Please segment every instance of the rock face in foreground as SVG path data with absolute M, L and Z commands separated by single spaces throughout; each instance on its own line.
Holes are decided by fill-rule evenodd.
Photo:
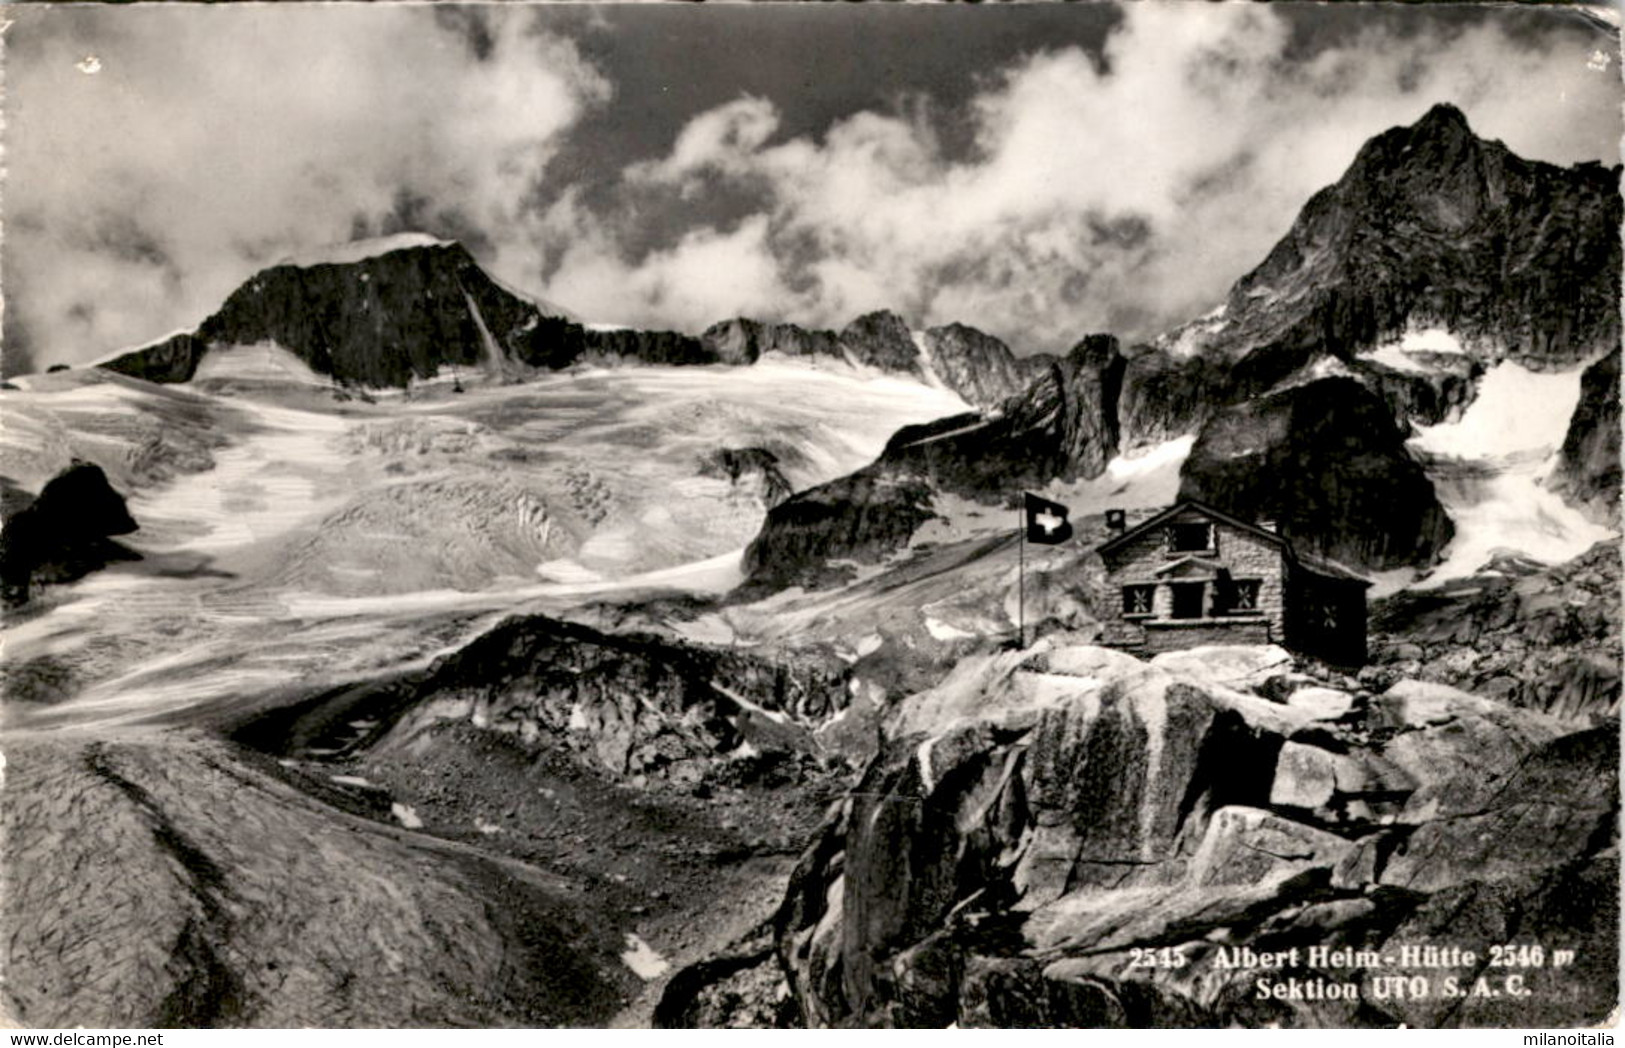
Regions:
M 129 534 L 139 527 L 128 511 L 124 500 L 110 485 L 103 470 L 94 464 L 77 461 L 49 481 L 31 503 L 22 493 L 7 492 L 4 526 L 0 534 L 0 575 L 6 603 L 17 604 L 27 601 L 32 583 L 72 581 L 115 560 L 139 559 L 134 553 L 108 540 L 110 536 Z
M 579 887 L 555 876 L 340 811 L 291 785 L 274 761 L 249 759 L 219 742 L 138 739 L 117 743 L 37 736 L 7 741 L 7 803 L 0 808 L 8 855 L 4 911 L 7 1015 L 35 1027 L 400 1027 L 593 1025 L 607 1022 L 638 982 L 616 956 L 624 946 L 610 915 L 584 904 Z
M 1201 431 L 1182 472 L 1180 497 L 1200 500 L 1246 519 L 1276 520 L 1280 531 L 1300 549 L 1373 570 L 1431 562 L 1452 536 L 1453 527 L 1420 465 L 1406 453 L 1404 438 L 1384 402 L 1358 382 L 1347 378 L 1329 378 L 1290 388 L 1231 407 L 1214 417 Z
M 1290 671 L 1278 649 L 1234 649 L 1207 674 L 1200 651 L 1148 665 L 1102 648 L 1040 648 L 988 658 L 975 672 L 956 674 L 957 698 L 928 694 L 904 701 L 884 750 L 803 855 L 777 919 L 778 956 L 808 1026 L 1002 1027 L 1583 1025 L 1603 1020 L 1617 998 L 1618 865 L 1615 853 L 1617 726 L 1582 731 L 1440 685 L 1402 680 L 1376 695 L 1342 679 L 1318 681 Z M 1482 967 L 1492 945 L 1540 942 L 1577 949 L 1575 967 L 1524 971 L 1531 998 L 1383 995 L 1383 976 L 1456 977 L 1465 989 L 1483 975 L 1499 990 L 1504 972 Z M 1451 970 L 1422 967 L 1400 948 L 1447 945 L 1477 953 L 1474 965 Z M 1370 948 L 1389 960 L 1342 968 L 1308 955 L 1310 946 Z M 1225 965 L 1243 950 L 1293 951 L 1281 971 Z M 1288 979 L 1338 986 L 1336 994 L 1292 994 Z M 910 718 L 910 705 L 935 705 L 938 717 Z M 1237 673 L 1237 653 L 1256 662 L 1257 673 Z M 1261 999 L 1259 976 L 1284 988 Z
M 1600 518 L 1618 523 L 1620 515 L 1621 481 L 1621 350 L 1617 349 L 1586 369 L 1582 376 L 1580 398 L 1562 446 L 1560 463 L 1554 479 L 1557 487 L 1567 497 L 1585 506 Z

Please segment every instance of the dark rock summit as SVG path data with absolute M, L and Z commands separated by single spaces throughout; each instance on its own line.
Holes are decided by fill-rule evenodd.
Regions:
M 1016 357 L 1004 342 L 967 325 L 955 323 L 928 329 L 920 336 L 929 357 L 928 365 L 939 380 L 969 404 L 979 407 L 991 407 L 1022 391 L 1029 383 L 1043 375 L 1058 359 L 1048 354 L 1038 354 L 1022 358 Z
M 918 374 L 920 369 L 919 352 L 907 322 L 895 313 L 888 311 L 875 311 L 856 318 L 845 327 L 840 334 L 841 344 L 857 363 L 900 374 Z
M 79 460 L 50 480 L 35 499 L 9 487 L 5 493 L 3 529 L 0 533 L 0 576 L 6 604 L 18 604 L 27 601 L 32 583 L 72 581 L 117 560 L 139 559 L 137 554 L 109 540 L 110 536 L 127 534 L 138 529 L 122 498 L 110 485 L 102 468 Z
M 236 291 L 196 330 L 120 357 L 102 366 L 112 370 L 159 382 L 189 381 L 206 349 L 274 342 L 289 350 L 315 370 L 341 382 L 375 386 L 400 386 L 432 376 L 443 366 L 500 368 L 505 360 L 548 369 L 565 367 L 588 355 L 667 364 L 710 363 L 717 359 L 696 339 L 677 333 L 587 328 L 533 301 L 521 297 L 489 277 L 460 244 L 439 243 L 403 247 L 359 260 L 308 265 L 284 264 L 262 271 Z
M 1536 369 L 1569 366 L 1619 342 L 1620 202 L 1617 170 L 1590 163 L 1567 168 L 1519 158 L 1499 142 L 1476 138 L 1459 109 L 1438 104 L 1413 126 L 1390 129 L 1365 144 L 1342 180 L 1312 197 L 1285 238 L 1232 290 L 1227 307 L 1237 332 L 1222 339 L 1233 352 L 1250 328 L 1268 334 L 1254 319 L 1261 311 L 1276 314 L 1278 327 L 1317 326 L 1328 351 L 1345 353 L 1401 331 L 1409 321 L 1436 324 L 1458 333 L 1470 347 L 1492 359 L 1504 356 Z M 1284 340 L 1265 337 L 1253 345 Z

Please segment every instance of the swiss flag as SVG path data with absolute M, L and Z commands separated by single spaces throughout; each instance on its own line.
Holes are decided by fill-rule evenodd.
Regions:
M 1024 499 L 1026 528 L 1025 535 L 1028 542 L 1040 544 L 1061 544 L 1073 536 L 1073 530 L 1068 520 L 1069 509 L 1065 505 L 1040 498 L 1025 492 Z

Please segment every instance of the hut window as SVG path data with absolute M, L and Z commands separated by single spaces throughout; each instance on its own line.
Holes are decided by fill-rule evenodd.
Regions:
M 1123 614 L 1128 615 L 1149 615 L 1153 613 L 1154 607 L 1154 585 L 1136 584 L 1123 586 Z
M 1234 580 L 1231 594 L 1230 611 L 1240 613 L 1247 613 L 1257 611 L 1259 607 L 1260 580 Z
M 1170 551 L 1175 552 L 1205 552 L 1213 549 L 1212 524 L 1207 522 L 1174 523 L 1170 528 Z

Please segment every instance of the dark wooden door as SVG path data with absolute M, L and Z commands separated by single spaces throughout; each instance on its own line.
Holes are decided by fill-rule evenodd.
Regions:
M 1172 600 L 1171 607 L 1171 617 L 1181 619 L 1202 618 L 1204 611 L 1204 597 L 1205 583 L 1199 582 L 1170 583 Z

